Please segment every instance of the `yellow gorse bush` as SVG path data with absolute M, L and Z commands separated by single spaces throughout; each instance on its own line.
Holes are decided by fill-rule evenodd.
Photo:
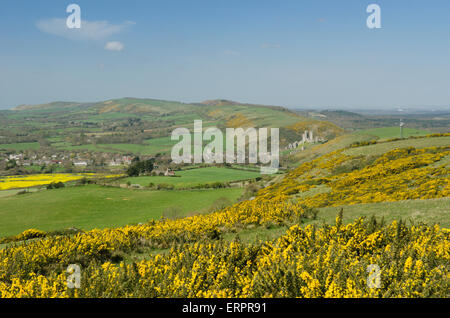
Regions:
M 407 148 L 390 151 L 379 158 L 372 164 L 365 167 L 348 173 L 332 174 L 331 171 L 340 165 L 354 158 L 339 151 L 334 152 L 302 165 L 288 174 L 286 178 L 280 183 L 264 189 L 259 192 L 259 196 L 270 197 L 281 194 L 292 195 L 303 191 L 307 191 L 319 185 L 325 186 L 328 191 L 305 198 L 299 198 L 298 202 L 309 207 L 335 206 L 388 201 L 396 201 L 412 199 L 426 199 L 446 197 L 450 196 L 449 179 L 449 164 L 433 165 L 450 154 L 449 147 L 431 147 L 423 149 Z
M 122 263 L 114 264 L 107 260 L 100 263 L 99 256 L 112 247 L 99 243 L 106 233 L 89 233 L 90 245 L 86 242 L 89 238 L 81 239 L 79 249 L 67 241 L 61 241 L 67 248 L 56 248 L 46 254 L 54 262 L 59 259 L 61 267 L 55 266 L 46 269 L 47 261 L 36 256 L 27 260 L 34 263 L 34 272 L 29 267 L 25 272 L 8 274 L 4 272 L 8 259 L 3 259 L 0 292 L 1 297 L 430 297 L 448 297 L 450 252 L 449 232 L 438 227 L 416 226 L 411 227 L 395 222 L 387 226 L 365 222 L 361 219 L 345 226 L 339 224 L 317 228 L 310 225 L 303 229 L 295 225 L 276 241 L 256 244 L 244 244 L 237 241 L 230 242 L 218 241 L 175 245 L 168 253 L 156 255 L 147 260 L 129 264 Z M 91 258 L 89 262 L 83 264 L 80 289 L 68 289 L 64 281 L 66 276 L 63 270 L 68 260 L 82 263 Z M 381 285 L 377 288 L 370 288 L 367 283 L 367 267 L 376 263 L 380 268 Z M 18 260 L 16 255 L 7 255 Z

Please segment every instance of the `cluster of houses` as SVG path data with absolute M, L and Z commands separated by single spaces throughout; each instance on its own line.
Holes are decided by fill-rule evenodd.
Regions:
M 55 154 L 53 155 L 44 155 L 40 156 L 36 154 L 29 156 L 23 153 L 18 153 L 16 154 L 8 154 L 3 158 L 5 162 L 15 161 L 16 165 L 21 166 L 42 165 L 61 164 L 68 159 L 64 156 L 61 157 Z
M 117 166 L 130 165 L 132 162 L 133 157 L 131 156 L 126 156 L 116 155 L 111 158 L 110 159 L 107 163 L 108 166 L 113 167 Z
M 63 152 L 52 154 L 22 153 L 16 153 L 10 154 L 0 153 L 0 161 L 8 162 L 14 160 L 17 166 L 29 166 L 56 165 L 71 164 L 76 167 L 86 167 L 93 164 L 98 165 L 114 167 L 127 165 L 131 164 L 133 156 L 115 154 L 101 153 L 68 153 Z

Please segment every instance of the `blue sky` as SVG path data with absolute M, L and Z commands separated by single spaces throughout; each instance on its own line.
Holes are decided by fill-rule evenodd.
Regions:
M 446 0 L 423 1 L 413 0 L 379 1 L 345 0 L 279 0 L 166 0 L 162 1 L 70 0 L 2 0 L 0 10 L 0 108 L 62 100 L 75 101 L 95 101 L 129 96 L 154 98 L 190 102 L 221 98 L 245 102 L 300 107 L 322 108 L 357 107 L 362 108 L 389 107 L 450 106 L 450 2 Z M 58 22 L 67 19 L 66 6 L 77 3 L 82 9 L 82 31 L 77 34 L 61 27 Z M 380 4 L 382 28 L 370 30 L 366 25 L 366 7 L 372 3 Z

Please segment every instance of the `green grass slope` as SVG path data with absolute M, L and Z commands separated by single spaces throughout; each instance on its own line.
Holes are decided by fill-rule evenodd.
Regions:
M 338 207 L 328 207 L 320 209 L 317 222 L 324 222 L 328 224 L 334 224 L 336 216 L 342 207 L 344 211 L 344 216 L 343 221 L 347 224 L 360 217 L 368 217 L 375 216 L 379 221 L 382 217 L 388 224 L 394 220 L 402 220 L 415 223 L 423 222 L 431 225 L 438 224 L 442 227 L 450 228 L 450 198 L 439 198 L 441 199 L 418 200 L 410 200 L 394 202 L 385 202 L 353 205 Z
M 116 227 L 147 221 L 153 219 L 159 219 L 167 208 L 179 207 L 185 215 L 191 212 L 201 212 L 208 208 L 218 199 L 224 197 L 233 202 L 242 194 L 242 188 L 233 188 L 209 190 L 175 191 L 157 191 L 131 190 L 112 187 L 91 186 L 71 187 L 53 190 L 46 190 L 35 193 L 0 198 L 0 237 L 14 235 L 31 228 L 47 231 L 75 227 L 87 230 L 95 228 Z
M 344 152 L 345 154 L 354 156 L 357 155 L 379 155 L 394 149 L 401 148 L 413 147 L 418 148 L 435 147 L 450 146 L 450 136 L 443 136 L 441 137 L 425 138 L 413 139 L 409 139 L 399 140 L 387 142 L 381 142 L 376 144 L 370 145 L 354 148 L 346 149 Z
M 400 127 L 384 127 L 382 128 L 375 128 L 358 131 L 356 133 L 373 136 L 382 139 L 400 138 Z M 403 130 L 403 137 L 405 138 L 413 136 L 424 136 L 432 133 L 429 131 L 404 127 Z

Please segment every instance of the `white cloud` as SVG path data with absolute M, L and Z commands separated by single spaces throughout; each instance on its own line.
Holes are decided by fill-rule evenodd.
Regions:
M 116 41 L 111 41 L 113 42 L 109 42 L 105 45 L 105 49 L 107 50 L 114 51 L 122 51 L 124 49 L 124 45 L 120 42 Z
M 90 21 L 82 20 L 80 29 L 69 29 L 66 24 L 66 19 L 55 18 L 53 19 L 47 19 L 38 21 L 36 25 L 39 30 L 46 33 L 74 40 L 92 40 L 96 41 L 105 39 L 113 35 L 120 33 L 135 23 L 131 21 L 127 21 L 121 24 L 112 24 L 107 21 Z

